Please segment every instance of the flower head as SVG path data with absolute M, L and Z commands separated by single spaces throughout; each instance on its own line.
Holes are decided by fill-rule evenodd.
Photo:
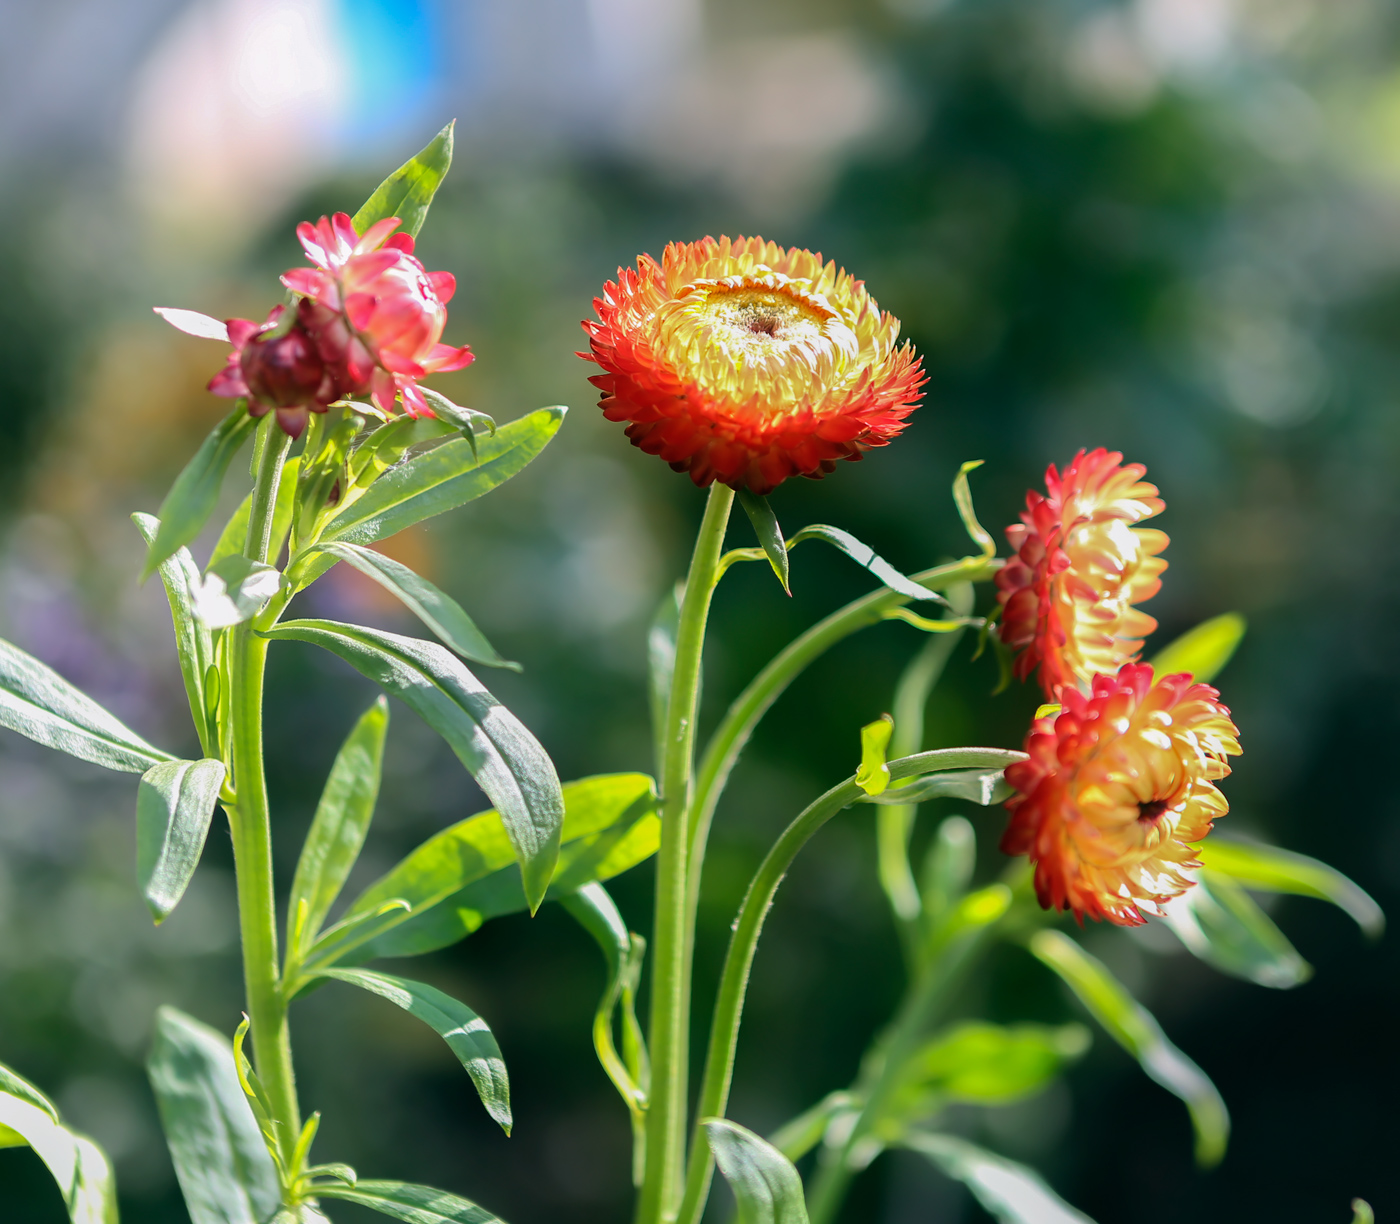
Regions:
M 1008 767 L 1005 778 L 1017 792 L 1006 804 L 1013 816 L 1000 844 L 1006 853 L 1028 855 L 1035 868 L 1035 886 L 1041 905 L 1124 925 L 1142 925 L 1144 910 L 1160 914 L 1160 905 L 1191 886 L 1190 870 L 1199 867 L 1195 848 L 1229 807 L 1214 782 L 1230 774 L 1227 756 L 1239 754 L 1238 732 L 1216 690 L 1181 673 L 1154 680 L 1150 665 L 1127 665 L 1117 676 L 1095 676 L 1090 696 L 1067 686 L 1062 713 L 1035 721 L 1025 743 L 1028 759 Z
M 440 344 L 447 317 L 446 305 L 455 291 L 455 279 L 449 272 L 429 272 L 413 254 L 414 240 L 409 234 L 393 232 L 399 224 L 397 217 L 380 220 L 359 236 L 348 214 L 338 213 L 315 224 L 301 222 L 296 232 L 314 267 L 288 270 L 281 282 L 309 302 L 308 327 L 316 336 L 322 354 L 335 365 L 340 382 L 360 393 L 367 389 L 379 409 L 391 413 L 396 393 L 411 416 L 433 415 L 416 383 L 428 373 L 461 369 L 474 359 L 469 348 Z
M 660 263 L 641 255 L 636 272 L 623 268 L 594 303 L 599 319 L 584 322 L 592 351 L 580 354 L 606 371 L 590 379 L 604 394 L 600 404 L 607 419 L 628 422 L 627 435 L 642 451 L 659 456 L 702 487 L 716 481 L 765 494 L 792 475 L 822 476 L 840 459 L 859 459 L 865 450 L 890 442 L 918 403 L 925 378 L 909 345 L 897 346 L 899 321 L 880 310 L 862 283 L 810 251 L 782 248 L 758 238 L 707 238 L 694 243 L 668 245 Z
M 1046 695 L 1056 701 L 1064 690 L 1088 685 L 1096 674 L 1112 674 L 1137 658 L 1144 637 L 1156 628 L 1156 621 L 1133 606 L 1156 595 L 1167 563 L 1159 555 L 1170 541 L 1160 530 L 1130 526 L 1164 510 L 1156 487 L 1142 480 L 1146 469 L 1140 464 L 1122 465 L 1122 454 L 1101 449 L 1079 452 L 1061 475 L 1052 464 L 1046 472 L 1047 494 L 1028 491 L 1025 511 L 1006 533 L 1016 553 L 997 574 L 998 599 L 1004 609 L 1000 631 L 1003 641 L 1021 652 L 1014 667 L 1023 680 L 1039 665 L 1039 678 Z

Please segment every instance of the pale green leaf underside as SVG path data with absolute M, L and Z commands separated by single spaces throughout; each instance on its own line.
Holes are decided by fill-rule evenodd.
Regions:
M 144 896 L 158 924 L 168 916 L 181 898 L 197 866 L 226 773 L 223 762 L 205 758 L 199 761 L 165 761 L 146 771 L 139 784 L 137 802 L 137 873 Z
M 419 1185 L 385 1180 L 359 1180 L 354 1187 L 338 1186 L 317 1189 L 319 1196 L 358 1204 L 407 1224 L 501 1224 L 498 1218 L 484 1208 L 450 1193 Z
M 722 1119 L 706 1119 L 702 1124 L 717 1166 L 734 1194 L 737 1224 L 808 1224 L 802 1181 L 792 1162 L 770 1143 L 738 1124 Z
M 904 1139 L 903 1146 L 925 1155 L 948 1176 L 966 1185 L 982 1207 L 995 1217 L 999 1224 L 1094 1224 L 1091 1219 L 1065 1202 L 1033 1170 L 953 1136 L 914 1131 Z

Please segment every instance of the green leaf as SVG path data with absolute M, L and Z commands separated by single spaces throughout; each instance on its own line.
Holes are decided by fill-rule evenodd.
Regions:
M 880 796 L 888 788 L 891 775 L 885 758 L 894 728 L 893 719 L 886 713 L 876 720 L 861 728 L 861 762 L 855 777 L 856 784 L 870 797 Z
M 950 771 L 929 775 L 909 784 L 883 793 L 869 794 L 857 801 L 864 803 L 901 806 L 944 797 L 961 799 L 987 807 L 1006 798 L 1013 792 L 1005 781 L 1003 769 Z
M 767 498 L 753 493 L 746 488 L 740 488 L 739 499 L 754 528 L 760 544 L 785 592 L 791 596 L 789 580 L 789 560 L 785 541 L 775 514 Z
M 1033 1024 L 1005 1026 L 981 1022 L 966 1022 L 936 1036 L 911 1056 L 901 1073 L 885 1118 L 897 1128 L 892 1141 L 904 1126 L 929 1117 L 948 1104 L 963 1103 L 986 1105 L 1006 1104 L 1041 1090 L 1089 1047 L 1089 1032 L 1077 1023 L 1057 1028 Z
M 230 1042 L 219 1033 L 171 1007 L 161 1007 L 156 1014 L 155 1038 L 147 1066 L 176 1172 L 192 1224 L 262 1224 L 280 1207 L 281 1195 L 278 1174 L 240 1085 Z
M 1240 886 L 1228 877 L 1202 870 L 1190 889 L 1165 905 L 1166 922 L 1190 952 L 1222 972 L 1271 988 L 1290 989 L 1311 978 L 1312 970 L 1278 928 Z
M 389 217 L 399 217 L 400 231 L 416 237 L 421 229 L 434 196 L 450 167 L 452 158 L 454 120 L 443 128 L 429 144 L 382 182 L 351 220 L 361 236 L 375 223 Z
M 357 545 L 335 541 L 316 545 L 317 549 L 349 564 L 390 592 L 421 620 L 444 644 L 468 660 L 490 666 L 520 671 L 520 664 L 506 660 L 498 654 L 461 606 L 432 583 L 416 574 L 406 566 L 376 551 Z
M 447 1192 L 408 1183 L 378 1180 L 359 1180 L 354 1187 L 330 1185 L 317 1186 L 317 1197 L 337 1199 L 363 1206 L 408 1224 L 500 1224 L 499 1218 L 478 1205 Z
M 276 568 L 265 563 L 252 561 L 240 553 L 224 558 L 211 567 L 194 593 L 193 609 L 196 619 L 208 629 L 229 628 L 252 618 L 279 592 L 282 577 Z
M 775 1147 L 751 1131 L 728 1120 L 710 1118 L 701 1122 L 718 1168 L 728 1183 L 736 1201 L 736 1224 L 807 1224 L 808 1219 L 801 1179 L 792 1162 Z
M 369 914 L 393 899 L 403 899 L 413 908 L 410 916 L 357 951 L 355 959 L 416 955 L 450 945 L 474 932 L 486 919 L 527 909 L 511 846 L 498 812 L 489 809 L 433 836 L 355 900 L 346 917 Z M 597 776 L 571 782 L 562 787 L 564 810 L 559 865 L 547 895 L 557 899 L 628 869 L 656 852 L 660 834 L 655 784 L 647 775 L 628 773 Z
M 323 534 L 323 540 L 367 544 L 394 534 L 414 524 L 456 508 L 487 493 L 523 469 L 555 435 L 567 411 L 561 407 L 543 408 L 498 428 L 494 435 L 476 440 L 475 447 L 462 437 L 411 458 L 381 475 L 365 493 L 330 520 Z M 298 564 L 298 583 L 303 586 L 324 571 L 333 561 L 325 557 Z
M 948 601 L 940 594 L 924 587 L 899 571 L 879 556 L 868 546 L 849 533 L 829 525 L 815 524 L 800 529 L 787 544 L 789 550 L 807 539 L 819 540 L 837 548 L 870 572 L 885 586 L 911 599 L 935 601 L 949 607 Z
M 1207 620 L 1165 646 L 1151 661 L 1155 674 L 1159 676 L 1184 672 L 1191 674 L 1196 681 L 1210 683 L 1231 659 L 1246 632 L 1246 619 L 1238 613 L 1228 613 Z
M 1374 1224 L 1374 1213 L 1369 1204 L 1364 1200 L 1356 1197 L 1351 1204 L 1354 1214 L 1352 1224 Z
M 0 1147 L 29 1146 L 40 1157 L 59 1187 L 72 1224 L 118 1224 L 116 1189 L 111 1166 L 103 1151 L 91 1140 L 61 1124 L 51 1103 L 36 1088 L 7 1069 L 0 1068 Z
M 469 1074 L 489 1115 L 509 1134 L 512 1126 L 507 1073 L 500 1049 L 486 1022 L 464 1004 L 430 985 L 370 970 L 326 968 L 318 973 L 359 987 L 388 1000 L 428 1025 L 443 1038 Z
M 209 629 L 195 618 L 193 610 L 194 593 L 201 585 L 201 575 L 188 549 L 181 547 L 160 565 L 159 572 L 171 612 L 176 642 L 177 655 L 192 716 L 203 749 L 206 753 L 218 751 L 217 738 L 206 715 L 204 677 L 214 657 Z M 149 547 L 159 529 L 159 519 L 137 512 L 130 517 Z
M 298 456 L 287 460 L 284 465 L 275 505 L 269 544 L 269 557 L 279 557 L 291 526 L 302 459 Z M 252 498 L 251 490 L 244 498 L 224 527 L 207 562 L 206 570 L 212 569 L 227 558 L 242 553 L 246 545 Z
M 156 763 L 172 759 L 169 754 L 155 748 L 40 661 L 11 644 L 0 639 L 0 724 L 41 744 L 113 770 L 143 773 Z
M 146 771 L 139 784 L 137 802 L 137 876 L 145 898 L 157 924 L 164 920 L 179 902 L 198 864 L 227 769 L 220 760 L 205 759 L 197 761 L 165 761 Z
M 439 392 L 426 387 L 419 387 L 420 391 L 436 416 L 461 432 L 469 442 L 474 442 L 478 430 L 494 435 L 497 428 L 495 420 L 486 413 L 457 404 Z
M 1363 889 L 1337 870 L 1313 858 L 1267 845 L 1209 838 L 1197 853 L 1210 872 L 1229 876 L 1247 887 L 1263 891 L 1306 896 L 1331 902 L 1351 916 L 1369 937 L 1378 938 L 1384 931 L 1385 919 L 1380 907 Z
M 1228 1111 L 1220 1094 L 1202 1070 L 1167 1039 L 1156 1019 L 1128 993 L 1103 964 L 1058 930 L 1039 930 L 1028 942 L 1033 955 L 1060 977 L 1111 1037 L 1136 1058 L 1146 1075 L 1184 1101 L 1190 1113 L 1196 1137 L 1196 1161 L 1205 1168 L 1217 1164 L 1224 1155 L 1230 1128 Z
M 975 829 L 964 816 L 950 816 L 941 822 L 926 853 L 920 883 L 922 909 L 928 924 L 938 921 L 964 894 L 972 878 L 976 861 Z
M 979 547 L 984 557 L 990 558 L 996 555 L 997 547 L 994 539 L 981 525 L 976 515 L 967 474 L 984 464 L 983 460 L 963 462 L 953 485 L 953 498 L 961 520 L 968 535 Z
M 661 602 L 650 625 L 647 640 L 650 714 L 653 737 L 654 765 L 659 774 L 662 770 L 665 754 L 665 728 L 674 672 L 680 611 L 684 585 L 678 582 Z
M 927 1157 L 948 1176 L 966 1185 L 983 1208 L 1002 1224 L 1093 1224 L 1092 1220 L 1066 1203 L 1033 1170 L 950 1135 L 914 1131 L 905 1137 L 902 1145 Z
M 160 525 L 154 540 L 150 545 L 141 578 L 143 582 L 169 557 L 197 536 L 216 505 L 224 476 L 235 455 L 256 427 L 256 421 L 248 415 L 244 401 L 240 400 L 234 409 L 215 428 L 177 478 L 157 512 Z
M 444 738 L 499 811 L 520 866 L 525 893 L 533 912 L 542 901 L 557 862 L 563 807 L 556 770 L 537 740 L 457 659 L 441 646 L 376 630 L 318 620 L 289 621 L 266 633 L 269 638 L 304 641 L 334 652 L 394 696 L 401 698 Z
M 832 1123 L 859 1111 L 860 1106 L 857 1098 L 847 1091 L 835 1091 L 801 1114 L 789 1121 L 768 1137 L 768 1141 L 792 1161 L 798 1160 L 824 1139 Z
M 389 722 L 388 700 L 381 695 L 356 723 L 339 750 L 326 781 L 295 871 L 288 907 L 288 947 L 302 954 L 315 940 L 360 853 L 374 810 L 380 786 L 383 754 Z

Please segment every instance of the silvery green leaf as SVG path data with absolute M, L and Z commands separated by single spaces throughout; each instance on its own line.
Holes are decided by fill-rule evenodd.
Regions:
M 234 554 L 221 560 L 206 573 L 194 594 L 193 609 L 195 617 L 209 629 L 222 629 L 241 623 L 256 615 L 279 590 L 281 575 L 273 566 L 253 561 L 241 554 Z
M 802 1180 L 792 1162 L 775 1147 L 748 1129 L 725 1119 L 706 1119 L 701 1122 L 717 1166 L 735 1195 L 737 1224 L 808 1224 Z
M 1167 924 L 1191 953 L 1222 972 L 1271 988 L 1290 989 L 1310 979 L 1313 971 L 1274 923 L 1237 883 L 1227 876 L 1201 870 L 1193 887 L 1164 905 Z
M 903 1146 L 926 1156 L 950 1177 L 967 1185 L 981 1206 L 1001 1224 L 1093 1224 L 1092 1220 L 1066 1203 L 1031 1169 L 950 1135 L 913 1131 L 904 1138 Z
M 179 902 L 197 866 L 226 773 L 225 765 L 219 760 L 207 759 L 196 761 L 168 761 L 154 766 L 142 776 L 137 796 L 137 877 L 156 922 L 161 923 Z
M 318 1196 L 358 1204 L 407 1224 L 502 1224 L 497 1217 L 478 1205 L 447 1192 L 420 1185 L 382 1180 L 360 1180 L 354 1187 L 327 1185 L 317 1187 Z

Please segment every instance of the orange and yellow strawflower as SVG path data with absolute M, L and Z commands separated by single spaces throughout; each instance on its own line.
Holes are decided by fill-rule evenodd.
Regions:
M 1094 676 L 1089 695 L 1066 686 L 1060 713 L 1035 720 L 1024 744 L 1028 758 L 1007 768 L 1006 779 L 1017 793 L 1005 804 L 1012 816 L 1000 846 L 1008 854 L 1027 855 L 1034 866 L 1035 890 L 1042 906 L 1123 925 L 1136 925 L 1192 885 L 1198 845 L 1229 806 L 1214 782 L 1230 774 L 1229 756 L 1239 754 L 1238 732 L 1216 690 L 1181 673 L 1155 680 L 1150 664 L 1127 665 L 1115 676 Z
M 818 477 L 897 436 L 920 399 L 925 377 L 909 344 L 898 344 L 899 320 L 881 310 L 860 281 L 808 250 L 783 248 L 759 238 L 710 238 L 667 246 L 660 263 L 645 254 L 634 270 L 621 268 L 594 303 L 598 318 L 584 322 L 591 350 L 580 355 L 605 369 L 590 380 L 604 393 L 600 405 L 607 419 L 628 422 L 627 435 L 644 452 L 658 456 L 703 488 L 715 481 L 765 494 L 793 475 Z
M 1146 470 L 1141 464 L 1123 464 L 1121 453 L 1100 449 L 1079 452 L 1061 474 L 1052 464 L 1046 472 L 1046 494 L 1029 490 L 1021 520 L 1005 532 L 1015 553 L 997 575 L 998 599 L 1003 609 L 999 635 L 1018 654 L 1014 670 L 1024 680 L 1036 669 L 1047 699 L 1059 700 L 1062 690 L 1088 686 L 1097 674 L 1111 675 L 1138 658 L 1143 638 L 1156 629 L 1156 621 L 1135 606 L 1156 594 L 1167 563 L 1160 555 L 1169 539 L 1159 530 L 1134 526 L 1165 509 L 1155 486 L 1142 480 Z

